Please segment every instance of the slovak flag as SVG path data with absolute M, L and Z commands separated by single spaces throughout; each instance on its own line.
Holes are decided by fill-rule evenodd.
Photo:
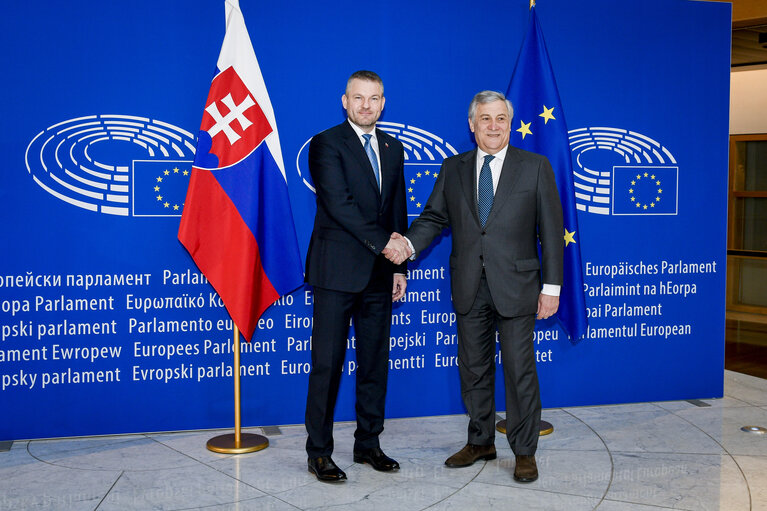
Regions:
M 179 229 L 178 237 L 208 280 L 218 293 L 234 322 L 247 340 L 251 339 L 261 314 L 278 298 L 303 285 L 303 272 L 289 199 L 287 183 L 275 118 L 266 87 L 237 0 L 226 0 L 226 32 L 202 119 L 194 162 Z

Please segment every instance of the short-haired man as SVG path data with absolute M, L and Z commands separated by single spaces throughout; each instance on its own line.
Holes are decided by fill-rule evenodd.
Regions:
M 494 395 L 496 328 L 499 334 L 505 383 L 507 440 L 516 457 L 514 477 L 519 482 L 532 482 L 538 477 L 535 455 L 540 426 L 541 406 L 532 337 L 536 318 L 548 318 L 557 311 L 563 275 L 563 227 L 562 210 L 551 165 L 545 157 L 509 146 L 513 109 L 509 101 L 500 92 L 482 91 L 473 98 L 469 110 L 469 126 L 475 137 L 477 149 L 445 159 L 432 192 L 422 213 L 412 224 L 406 234 L 416 254 L 424 250 L 445 227 L 452 228 L 452 252 L 450 258 L 452 297 L 457 316 L 459 370 L 463 400 L 470 417 L 467 445 L 444 462 L 450 467 L 468 466 L 481 459 L 495 459 L 494 432 L 495 412 Z M 541 260 L 538 254 L 538 240 L 542 250 Z
M 392 231 L 403 232 L 407 225 L 404 176 L 404 155 L 402 143 L 375 127 L 385 104 L 382 79 L 372 71 L 357 71 L 349 79 L 341 102 L 349 117 L 344 122 L 313 137 L 309 149 L 309 168 L 316 190 L 317 211 L 306 262 L 306 280 L 314 289 L 314 303 L 312 337 L 312 367 L 309 378 L 306 413 L 308 468 L 321 481 L 343 481 L 347 476 L 333 461 L 333 419 L 351 319 L 356 331 L 356 400 L 357 428 L 355 432 L 354 461 L 369 464 L 378 471 L 398 470 L 398 463 L 384 454 L 379 445 L 379 435 L 383 431 L 392 302 L 402 297 L 406 288 L 406 264 L 393 265 L 385 256 L 398 249 L 402 256 L 402 243 L 390 239 Z

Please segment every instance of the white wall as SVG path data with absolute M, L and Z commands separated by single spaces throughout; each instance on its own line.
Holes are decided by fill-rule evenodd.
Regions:
M 730 134 L 762 134 L 767 133 L 767 66 L 750 66 L 746 68 L 733 68 L 731 72 L 730 113 Z

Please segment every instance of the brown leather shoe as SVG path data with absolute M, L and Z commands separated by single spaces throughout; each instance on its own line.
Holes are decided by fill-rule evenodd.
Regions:
M 518 455 L 516 457 L 516 464 L 514 472 L 514 479 L 519 482 L 532 482 L 538 479 L 538 473 L 536 461 L 534 456 Z
M 452 468 L 469 466 L 478 460 L 492 460 L 496 458 L 496 450 L 494 445 L 488 445 L 486 446 L 467 443 L 460 451 L 450 457 L 445 461 L 445 465 Z

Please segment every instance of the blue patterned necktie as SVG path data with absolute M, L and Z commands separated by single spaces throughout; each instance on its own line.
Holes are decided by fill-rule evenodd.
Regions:
M 380 181 L 379 170 L 377 158 L 375 153 L 370 142 L 372 135 L 370 134 L 362 134 L 363 138 L 365 139 L 364 148 L 367 155 L 373 168 L 374 173 L 379 190 L 380 191 L 381 184 Z
M 478 212 L 481 224 L 484 227 L 493 204 L 493 181 L 490 166 L 490 161 L 495 157 L 492 155 L 486 155 L 480 172 L 478 184 Z

